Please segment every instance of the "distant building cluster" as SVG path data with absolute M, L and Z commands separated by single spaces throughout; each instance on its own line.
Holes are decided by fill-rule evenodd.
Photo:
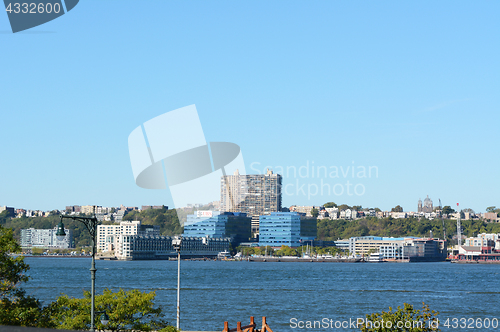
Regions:
M 152 209 L 156 209 L 169 208 L 163 205 L 155 206 L 143 205 L 140 209 L 137 207 L 126 207 L 122 205 L 119 207 L 106 207 L 95 205 L 90 205 L 80 206 L 74 205 L 76 206 L 66 206 L 65 210 L 61 212 L 61 214 L 72 215 L 86 214 L 91 215 L 95 214 L 96 218 L 100 221 L 113 221 L 117 223 L 120 223 L 128 212 L 135 211 L 139 211 Z
M 463 245 L 458 248 L 458 253 L 453 258 L 460 262 L 500 262 L 500 234 L 492 234 L 482 233 L 474 237 L 466 238 L 465 245 Z
M 140 221 L 125 221 L 117 225 L 98 225 L 97 236 L 97 248 L 103 257 L 112 257 L 121 260 L 164 259 L 172 258 L 177 256 L 176 252 L 172 244 L 172 236 L 160 236 L 160 227 L 155 225 L 142 225 Z M 222 251 L 228 250 L 230 246 L 230 238 L 225 238 L 193 237 L 186 236 L 182 238 L 181 250 L 182 258 L 211 257 L 216 257 Z
M 322 206 L 296 206 L 294 205 L 289 208 L 292 211 L 306 214 L 306 216 L 311 216 L 311 211 L 314 209 L 318 211 L 318 218 L 323 219 L 328 218 L 332 220 L 336 219 L 353 220 L 368 217 L 386 218 L 391 217 L 395 219 L 410 218 L 425 218 L 431 220 L 437 218 L 445 218 L 456 219 L 459 217 L 464 220 L 477 219 L 483 219 L 490 222 L 496 222 L 500 221 L 496 213 L 491 212 L 483 213 L 474 213 L 473 211 L 469 210 L 445 214 L 441 208 L 435 208 L 431 199 L 427 196 L 423 201 L 420 199 L 418 200 L 417 211 L 383 211 L 372 209 L 364 209 L 361 211 L 351 208 L 339 209 L 338 207 L 326 208 Z
M 14 214 L 16 218 L 27 217 L 46 217 L 50 215 L 51 215 L 51 211 L 31 210 L 20 209 L 16 209 Z
M 220 200 L 204 204 L 191 204 L 181 209 L 189 213 L 184 223 L 183 240 L 184 255 L 191 257 L 214 257 L 221 251 L 227 251 L 230 247 L 245 246 L 269 246 L 275 248 L 286 246 L 296 248 L 306 243 L 326 245 L 326 241 L 317 241 L 317 219 L 334 219 L 353 220 L 366 217 L 387 218 L 460 218 L 465 219 L 480 218 L 492 222 L 500 221 L 496 213 L 475 214 L 472 210 L 444 213 L 441 207 L 435 208 L 432 199 L 427 196 L 423 201 L 419 198 L 416 211 L 404 211 L 398 206 L 392 211 L 343 206 L 335 207 L 291 205 L 289 209 L 282 207 L 282 176 L 268 169 L 266 174 L 242 175 L 237 171 L 232 175 L 221 176 L 220 187 Z M 95 215 L 99 221 L 114 221 L 113 225 L 98 225 L 97 248 L 102 255 L 110 255 L 118 259 L 152 259 L 167 258 L 175 256 L 171 237 L 160 235 L 160 226 L 144 225 L 139 221 L 123 221 L 126 214 L 132 211 L 143 211 L 169 208 L 163 205 L 143 205 L 139 207 L 106 207 L 94 205 L 68 206 L 62 211 L 53 211 L 49 212 L 18 209 L 6 206 L 0 207 L 0 213 L 7 210 L 12 216 L 21 217 L 47 216 L 52 213 L 70 215 Z M 353 255 L 365 255 L 374 250 L 387 259 L 421 259 L 425 260 L 440 259 L 446 254 L 446 242 L 432 238 L 428 239 L 403 238 L 358 237 L 327 243 L 349 251 Z M 22 230 L 21 241 L 22 247 L 71 248 L 73 243 L 71 230 L 66 230 L 67 237 L 61 242 L 55 236 L 56 229 L 40 230 L 31 228 Z M 467 241 L 461 252 L 466 256 L 474 256 L 469 252 L 491 253 L 492 248 L 500 250 L 498 238 L 481 236 Z M 477 251 L 475 247 L 490 248 Z

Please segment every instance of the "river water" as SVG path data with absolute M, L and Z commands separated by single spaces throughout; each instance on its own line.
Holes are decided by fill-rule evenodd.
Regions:
M 346 323 L 364 317 L 368 313 L 380 312 L 409 303 L 420 309 L 423 301 L 439 313 L 440 327 L 443 331 L 500 331 L 500 265 L 433 263 L 356 263 L 267 262 L 181 261 L 181 329 L 187 331 L 222 331 L 224 321 L 228 321 L 231 327 L 236 327 L 236 321 L 242 321 L 242 325 L 248 324 L 250 316 L 255 316 L 258 323 L 264 315 L 273 331 L 359 331 Z M 102 293 L 103 288 L 120 289 L 138 289 L 142 291 L 156 291 L 156 304 L 162 307 L 167 318 L 174 326 L 176 318 L 177 261 L 97 261 L 96 293 Z M 83 297 L 83 290 L 90 290 L 90 258 L 26 258 L 32 278 L 24 287 L 30 294 L 48 303 L 63 293 L 73 297 Z M 321 321 L 322 325 L 307 329 L 307 322 Z M 490 327 L 479 326 L 490 321 Z M 448 318 L 450 327 L 443 326 Z

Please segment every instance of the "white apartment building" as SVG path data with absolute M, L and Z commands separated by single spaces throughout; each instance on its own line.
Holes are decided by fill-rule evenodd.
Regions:
M 124 236 L 139 235 L 148 235 L 159 236 L 160 234 L 159 226 L 147 225 L 141 225 L 141 221 L 123 221 L 118 225 L 98 225 L 97 230 L 97 250 L 104 252 L 115 250 L 115 253 L 118 257 L 118 252 L 123 252 L 124 246 L 126 243 Z
M 347 209 L 345 210 L 340 211 L 339 218 L 344 219 L 350 220 L 352 219 L 356 219 L 358 214 L 356 210 Z
M 481 233 L 483 234 L 479 234 L 475 237 L 466 238 L 465 242 L 465 246 L 478 247 L 489 247 L 487 246 L 493 247 L 497 250 L 500 250 L 500 234 L 493 234 Z
M 362 237 L 351 237 L 349 240 L 349 250 L 352 255 L 358 255 L 367 256 L 370 251 L 374 252 L 378 252 L 384 255 L 384 258 L 391 259 L 398 259 L 402 258 L 403 254 L 403 246 L 410 240 L 415 239 L 411 237 L 407 238 L 379 237 L 373 236 L 364 236 Z
M 92 205 L 83 205 L 85 206 L 81 206 L 80 211 L 83 214 L 93 214 L 94 212 L 94 207 L 96 206 Z
M 383 255 L 384 259 L 391 259 L 395 260 L 404 258 L 403 254 L 404 256 L 403 243 L 394 243 L 390 244 L 380 245 L 379 250 L 378 252 Z
M 398 219 L 402 219 L 407 218 L 407 213 L 405 212 L 390 212 L 390 216 L 393 218 Z
M 326 208 L 324 209 L 328 212 L 330 220 L 337 219 L 339 216 L 339 209 L 336 207 L 332 208 Z
M 320 211 L 321 207 L 319 206 L 297 206 L 293 205 L 295 206 L 290 206 L 290 212 L 305 213 L 307 218 L 312 216 L 311 211 L 313 209 Z
M 60 241 L 58 240 L 56 235 L 57 231 L 57 227 L 51 229 L 33 229 L 35 228 L 23 229 L 21 231 L 21 246 L 27 248 L 31 247 L 60 249 L 64 249 L 71 248 L 73 240 L 72 234 L 72 230 L 65 228 L 66 236 Z

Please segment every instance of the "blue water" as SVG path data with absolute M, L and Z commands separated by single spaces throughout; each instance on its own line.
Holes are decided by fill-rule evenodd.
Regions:
M 236 327 L 237 320 L 247 325 L 250 316 L 255 316 L 258 323 L 264 315 L 273 331 L 358 331 L 351 328 L 293 328 L 296 324 L 290 322 L 331 320 L 339 322 L 364 318 L 365 314 L 384 311 L 409 303 L 420 309 L 422 301 L 440 313 L 439 317 L 442 324 L 447 318 L 500 319 L 500 265 L 468 265 L 444 263 L 316 263 L 304 262 L 300 263 L 181 261 L 181 329 L 188 331 L 222 331 L 224 321 L 228 321 L 231 327 Z M 104 288 L 123 289 L 137 288 L 143 291 L 157 291 L 156 304 L 162 306 L 167 319 L 175 326 L 176 313 L 177 261 L 97 261 L 96 292 L 101 293 Z M 62 293 L 75 297 L 82 297 L 84 290 L 90 290 L 90 258 L 26 258 L 26 262 L 31 266 L 30 274 L 33 279 L 23 286 L 27 291 L 47 303 L 54 300 Z M 500 323 L 496 329 L 474 328 L 460 328 L 459 322 L 454 330 L 439 326 L 444 331 L 479 331 L 500 330 Z

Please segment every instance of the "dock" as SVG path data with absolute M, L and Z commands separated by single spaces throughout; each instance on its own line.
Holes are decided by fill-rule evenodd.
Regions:
M 248 260 L 250 262 L 308 262 L 331 263 L 353 263 L 364 262 L 363 258 L 349 258 L 345 259 L 329 258 L 314 258 L 292 257 L 274 257 L 270 256 L 268 257 L 249 257 Z

